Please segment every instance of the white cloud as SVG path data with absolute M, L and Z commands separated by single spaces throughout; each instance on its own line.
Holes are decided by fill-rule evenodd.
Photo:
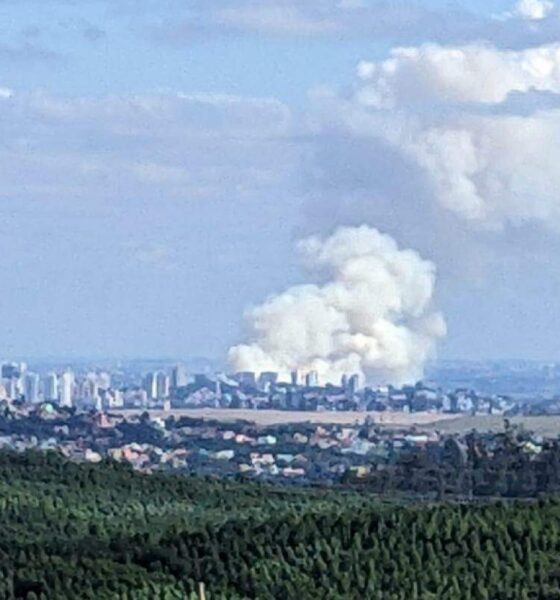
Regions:
M 360 139 L 378 139 L 408 161 L 412 161 L 426 176 L 434 198 L 439 205 L 472 222 L 491 227 L 535 221 L 547 226 L 560 227 L 560 172 L 556 167 L 560 158 L 560 103 L 560 45 L 549 45 L 517 52 L 501 50 L 484 45 L 445 47 L 431 44 L 414 48 L 396 49 L 385 61 L 361 63 L 358 70 L 359 81 L 351 97 L 327 100 L 326 118 L 332 122 L 336 118 L 345 134 Z M 541 109 L 539 101 L 543 96 L 550 105 Z M 379 160 L 379 156 L 371 156 L 372 161 Z
M 427 44 L 419 47 L 399 48 L 392 51 L 389 59 L 379 62 L 361 62 L 358 68 L 358 73 L 363 82 L 358 97 L 361 103 L 377 108 L 392 108 L 421 101 L 438 102 L 479 102 L 493 104 L 502 103 L 511 92 L 526 92 L 530 90 L 560 92 L 560 43 L 521 51 L 500 51 L 490 46 L 476 45 L 457 47 L 444 47 L 433 44 Z
M 443 206 L 472 221 L 494 226 L 507 222 L 518 224 L 528 221 L 537 221 L 547 226 L 560 227 L 560 174 L 556 166 L 560 157 L 560 111 L 554 110 L 527 117 L 502 115 L 491 117 L 467 117 L 419 132 L 415 140 L 403 148 L 425 168 L 431 179 L 437 197 Z

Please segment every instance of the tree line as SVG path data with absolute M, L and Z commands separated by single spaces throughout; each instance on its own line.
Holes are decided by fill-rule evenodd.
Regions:
M 0 598 L 35 600 L 165 600 L 198 598 L 199 583 L 205 583 L 207 600 L 275 599 L 470 600 L 497 600 L 560 599 L 560 502 L 553 498 L 511 502 L 413 503 L 397 498 L 382 500 L 365 491 L 338 489 L 289 488 L 265 484 L 207 478 L 134 473 L 128 466 L 110 461 L 97 465 L 75 464 L 54 453 L 0 451 Z

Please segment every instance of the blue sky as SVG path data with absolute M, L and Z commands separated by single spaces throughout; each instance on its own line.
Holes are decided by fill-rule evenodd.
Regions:
M 558 358 L 560 333 L 555 316 L 560 279 L 555 263 L 560 246 L 544 183 L 539 211 L 521 211 L 518 197 L 528 189 L 500 163 L 499 177 L 507 178 L 511 199 L 500 196 L 487 223 L 472 223 L 441 190 L 433 190 L 416 168 L 387 177 L 389 153 L 348 124 L 347 111 L 362 83 L 355 77 L 359 61 L 384 61 L 396 47 L 438 43 L 440 47 L 489 46 L 499 56 L 553 43 L 560 37 L 560 13 L 552 5 L 543 19 L 526 19 L 514 13 L 514 2 L 496 1 L 338 2 L 334 0 L 198 1 L 0 0 L 0 204 L 3 216 L 0 253 L 3 292 L 0 297 L 0 356 L 224 356 L 228 347 L 243 337 L 243 314 L 247 307 L 305 278 L 292 245 L 301 236 L 365 222 L 392 235 L 403 247 L 413 247 L 439 267 L 436 301 L 447 319 L 449 332 L 439 356 Z M 383 118 L 428 119 L 405 101 Z M 543 100 L 523 89 L 526 111 Z M 482 200 L 494 201 L 488 188 L 498 175 L 490 173 Z M 534 177 L 546 181 L 547 164 L 535 166 Z M 542 84 L 539 95 L 557 94 L 553 85 Z M 445 107 L 450 115 L 463 108 Z
M 390 47 L 392 40 L 399 39 L 398 31 L 387 39 L 357 31 L 335 36 L 261 32 L 253 30 L 232 30 L 209 23 L 211 10 L 203 8 L 206 3 L 236 8 L 236 1 L 210 3 L 173 0 L 159 3 L 142 0 L 138 3 L 76 0 L 8 1 L 0 2 L 3 48 L 21 52 L 20 58 L 15 60 L 13 54 L 3 59 L 4 77 L 17 89 L 45 89 L 64 94 L 98 94 L 166 89 L 272 96 L 291 102 L 303 102 L 308 89 L 326 82 L 347 83 L 351 80 L 353 66 L 365 56 L 380 55 Z M 419 10 L 442 12 L 467 11 L 471 15 L 487 16 L 505 11 L 512 3 L 496 0 L 471 2 L 424 0 L 415 3 Z M 188 30 L 189 16 L 197 11 L 206 17 L 196 17 L 200 26 Z M 416 39 L 423 39 L 420 30 Z

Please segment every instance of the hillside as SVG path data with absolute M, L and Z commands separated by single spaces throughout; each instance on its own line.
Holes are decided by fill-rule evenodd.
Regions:
M 0 599 L 124 600 L 197 598 L 198 581 L 206 583 L 207 599 L 291 599 L 491 600 L 560 599 L 560 503 L 554 500 L 495 504 L 415 505 L 381 502 L 371 496 L 352 492 L 265 486 L 261 484 L 135 473 L 125 466 L 107 462 L 97 466 L 72 464 L 55 454 L 0 452 Z

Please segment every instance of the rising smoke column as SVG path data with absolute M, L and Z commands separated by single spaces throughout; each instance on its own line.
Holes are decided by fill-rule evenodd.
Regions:
M 236 346 L 229 350 L 229 362 L 234 370 L 278 371 L 285 380 L 291 370 L 317 371 L 322 381 L 338 383 L 343 374 L 359 373 L 370 383 L 412 383 L 422 376 L 423 366 L 433 352 L 436 341 L 446 333 L 444 318 L 432 308 L 435 279 L 435 266 L 411 250 L 401 250 L 392 238 L 366 225 L 355 228 L 341 228 L 325 239 L 314 235 L 298 244 L 306 266 L 322 283 L 294 286 L 247 312 L 246 317 L 249 328 L 249 343 Z

